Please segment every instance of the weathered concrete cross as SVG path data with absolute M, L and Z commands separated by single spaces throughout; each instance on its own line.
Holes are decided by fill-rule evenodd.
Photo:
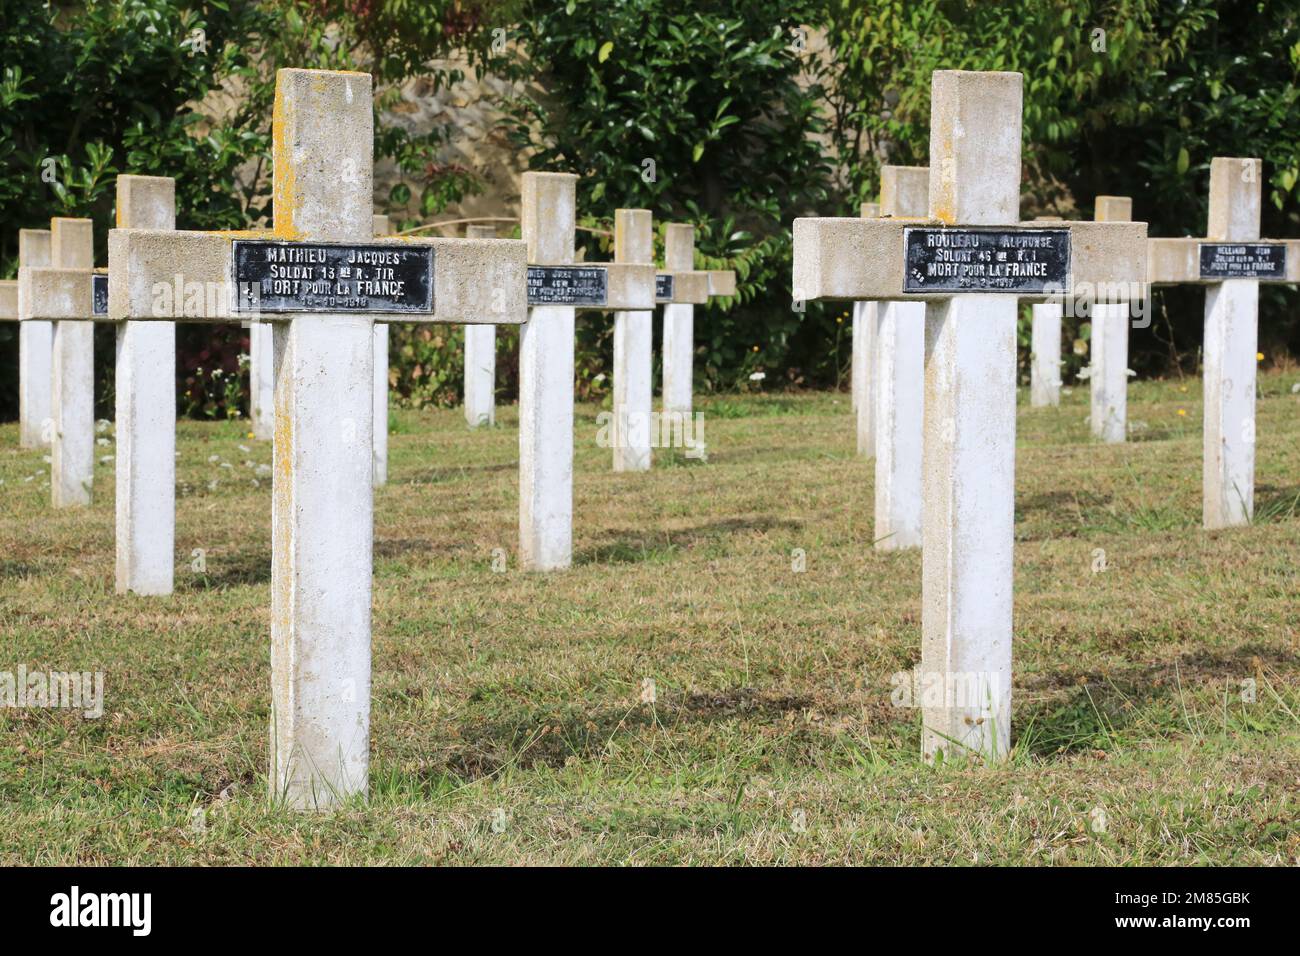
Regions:
M 1087 297 L 1099 286 L 1140 298 L 1145 277 L 1145 223 L 1062 223 L 1060 228 L 1042 229 L 1018 222 L 1021 158 L 1022 74 L 935 71 L 932 80 L 928 225 L 892 219 L 796 219 L 794 225 L 794 286 L 796 299 L 913 300 L 926 302 L 922 661 L 915 678 L 923 687 L 923 752 L 928 759 L 975 754 L 995 760 L 1008 754 L 1010 737 L 1017 296 Z
M 33 449 L 51 446 L 53 432 L 52 389 L 53 324 L 47 321 L 32 320 L 22 322 L 19 327 L 19 379 L 20 447 Z M 49 229 L 20 229 L 19 234 L 19 267 L 49 267 L 51 263 L 51 234 Z
M 143 595 L 170 595 L 174 582 L 176 404 L 175 322 L 123 321 L 117 324 L 115 409 L 116 541 L 115 579 L 117 593 L 132 592 Z M 175 181 L 168 177 L 122 175 L 117 180 L 116 227 L 122 229 L 175 230 Z
M 668 416 L 690 416 L 693 408 L 694 310 L 696 305 L 706 304 L 710 297 L 723 297 L 736 295 L 736 278 L 734 270 L 695 270 L 694 225 L 673 223 L 666 226 L 664 241 L 664 270 L 656 277 L 656 302 L 664 305 L 662 339 L 662 410 Z
M 467 424 L 472 428 L 495 425 L 496 334 L 494 325 L 478 325 L 465 327 L 463 360 L 464 366 L 463 395 L 464 412 Z M 474 239 L 496 238 L 496 228 L 491 225 L 467 225 L 465 238 Z
M 1126 438 L 1126 416 L 1128 329 L 1132 305 L 1119 302 L 1099 302 L 1093 307 L 1090 356 L 1091 428 L 1094 435 L 1108 442 L 1123 442 Z M 1059 300 L 1032 304 L 1030 403 L 1034 408 L 1059 405 L 1063 306 Z M 1096 196 L 1094 222 L 1131 222 L 1131 198 L 1116 196 Z M 1034 222 L 1063 222 L 1058 216 L 1038 216 Z
M 92 220 L 55 217 L 51 220 L 50 267 L 19 266 L 19 321 L 54 322 L 52 358 L 51 417 L 51 498 L 54 508 L 88 506 L 92 496 L 94 456 L 93 345 L 93 322 L 96 318 L 93 228 Z
M 869 367 L 868 405 L 875 445 L 875 547 L 884 551 L 922 546 L 922 452 L 924 397 L 924 353 L 925 303 L 909 301 L 871 303 L 878 306 Z M 881 171 L 880 216 L 895 219 L 926 220 L 929 197 L 929 168 L 883 165 Z
M 611 441 L 614 471 L 647 471 L 651 467 L 653 439 L 652 430 L 653 295 L 657 281 L 653 268 L 653 225 L 651 212 L 647 210 L 620 209 L 615 212 L 614 257 L 616 263 L 637 264 L 643 277 L 641 308 L 615 311 L 613 337 L 612 400 L 613 408 Z
M 572 559 L 573 411 L 575 314 L 577 309 L 633 314 L 653 309 L 655 277 L 649 250 L 650 212 L 643 210 L 617 210 L 615 228 L 615 263 L 576 263 L 576 174 L 532 172 L 524 174 L 521 191 L 521 228 L 528 252 L 527 299 L 531 317 L 522 331 L 520 349 L 520 564 L 526 570 L 547 571 L 568 568 Z M 616 317 L 616 341 L 623 339 L 621 355 L 649 344 L 637 339 L 638 327 L 625 321 L 619 334 Z M 636 401 L 625 380 L 620 384 L 619 359 L 616 355 L 615 400 Z M 616 466 L 626 449 L 620 449 L 621 436 L 613 441 Z
M 1149 239 L 1148 273 L 1151 284 L 1192 283 L 1206 285 L 1204 350 L 1203 527 L 1211 529 L 1247 524 L 1254 513 L 1256 355 L 1258 336 L 1258 282 L 1300 282 L 1300 240 L 1260 240 L 1262 163 L 1260 159 L 1215 157 L 1211 162 L 1208 225 L 1206 238 Z
M 221 233 L 119 229 L 110 232 L 109 314 L 114 320 L 219 321 L 246 318 L 274 323 L 275 387 L 271 646 L 272 730 L 270 790 L 295 808 L 325 808 L 366 790 L 369 758 L 373 483 L 374 321 L 525 322 L 525 244 L 510 240 L 376 239 L 372 238 L 372 82 L 369 74 L 310 70 L 278 71 L 273 129 L 274 230 L 261 239 Z
M 1123 443 L 1127 437 L 1128 340 L 1131 319 L 1130 304 L 1122 302 L 1097 302 L 1091 309 L 1090 363 L 1090 425 L 1093 435 L 1107 443 Z M 1095 203 L 1094 220 L 1098 222 L 1127 222 L 1132 220 L 1132 203 L 1130 197 L 1098 196 Z
M 1030 407 L 1058 406 L 1060 401 L 1062 359 L 1061 354 L 1063 306 L 1060 301 L 1035 302 L 1031 306 Z M 1037 216 L 1035 222 L 1063 222 L 1060 216 Z

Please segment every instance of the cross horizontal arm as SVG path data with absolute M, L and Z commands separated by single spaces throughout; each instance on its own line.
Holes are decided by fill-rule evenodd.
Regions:
M 734 270 L 708 270 L 708 292 L 710 297 L 717 296 L 734 296 L 736 292 L 736 275 Z
M 93 320 L 93 269 L 65 269 L 49 267 L 20 267 L 18 282 L 18 316 L 20 320 Z
M 929 301 L 950 298 L 954 291 L 920 292 L 905 290 L 904 230 L 910 227 L 932 229 L 975 229 L 1009 233 L 1037 229 L 1068 230 L 1070 235 L 1070 266 L 1063 292 L 1008 292 L 1026 299 L 1090 299 L 1098 295 L 1115 302 L 1142 298 L 1146 277 L 1146 223 L 1102 222 L 1021 223 L 1004 227 L 947 225 L 937 220 L 884 218 L 878 219 L 817 217 L 794 220 L 793 274 L 795 295 L 798 300 L 829 299 L 878 301 L 897 300 Z
M 236 296 L 249 291 L 235 289 L 233 249 L 236 240 L 277 242 L 267 233 L 228 233 L 116 229 L 109 232 L 109 315 L 112 319 L 192 321 L 272 320 L 326 309 L 283 310 L 275 316 L 252 307 L 236 308 Z M 356 245 L 390 247 L 395 250 L 428 249 L 432 251 L 432 286 L 428 304 L 420 310 L 386 313 L 361 307 L 334 310 L 368 314 L 379 322 L 420 322 L 474 324 L 521 324 L 527 320 L 525 244 L 521 240 L 379 237 Z M 306 242 L 284 244 L 306 248 L 332 244 Z
M 0 280 L 0 321 L 16 321 L 18 317 L 18 282 L 14 280 Z
M 1256 274 L 1241 276 L 1266 281 L 1289 283 L 1300 283 L 1300 240 L 1258 240 L 1234 242 L 1196 238 L 1151 238 L 1147 244 L 1147 267 L 1148 281 L 1152 284 L 1208 284 L 1220 282 L 1232 275 L 1202 276 L 1202 246 L 1281 247 L 1284 267 L 1278 275 Z
M 665 286 L 666 295 L 656 295 L 656 303 L 706 304 L 710 294 L 711 277 L 709 272 L 692 270 L 684 271 L 660 270 L 658 276 L 662 277 L 671 277 L 671 282 Z

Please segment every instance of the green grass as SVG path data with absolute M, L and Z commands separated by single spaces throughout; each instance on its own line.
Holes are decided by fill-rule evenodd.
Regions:
M 1256 524 L 1213 534 L 1200 530 L 1200 383 L 1134 382 L 1129 394 L 1135 441 L 1103 447 L 1087 437 L 1087 389 L 1073 388 L 1058 409 L 1019 410 L 1013 758 L 997 768 L 923 765 L 918 713 L 890 706 L 890 677 L 920 658 L 920 554 L 872 551 L 872 465 L 856 459 L 847 393 L 703 398 L 708 462 L 664 452 L 652 474 L 613 474 L 596 438 L 595 407 L 577 410 L 574 569 L 561 575 L 533 576 L 516 570 L 517 414 L 504 407 L 496 428 L 468 432 L 458 411 L 396 412 L 389 485 L 376 494 L 372 769 L 370 798 L 329 815 L 296 815 L 267 805 L 270 556 L 268 446 L 248 439 L 244 423 L 181 423 L 176 594 L 163 600 L 113 595 L 113 465 L 98 465 L 93 508 L 53 513 L 41 453 L 18 450 L 16 425 L 0 425 L 0 669 L 104 670 L 108 701 L 101 721 L 49 710 L 0 710 L 0 863 L 763 863 L 1294 864 L 1300 856 L 1300 506 L 1300 375 L 1261 376 Z M 493 548 L 510 552 L 509 570 L 492 572 Z M 792 573 L 792 549 L 806 551 L 806 572 Z M 641 702 L 645 678 L 655 681 L 655 703 Z

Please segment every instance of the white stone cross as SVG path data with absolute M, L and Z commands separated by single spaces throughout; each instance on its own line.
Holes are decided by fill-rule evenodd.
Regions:
M 856 301 L 852 305 L 851 359 L 850 374 L 851 402 L 855 417 L 855 430 L 857 445 L 857 455 L 870 459 L 875 453 L 873 378 L 871 372 L 874 353 L 874 338 L 878 325 L 878 302 Z M 860 217 L 874 219 L 880 216 L 879 202 L 865 202 L 860 205 Z
M 524 570 L 549 571 L 569 568 L 572 560 L 573 413 L 575 313 L 577 309 L 624 312 L 653 309 L 655 277 L 652 262 L 576 263 L 576 174 L 529 172 L 523 175 L 521 187 L 521 230 L 528 249 L 528 289 L 529 321 L 521 333 L 519 379 L 520 451 L 520 565 Z M 648 229 L 648 211 L 619 209 L 616 214 L 616 250 L 623 231 L 644 219 Z M 634 245 L 624 240 L 628 255 Z
M 50 321 L 30 320 L 21 323 L 18 330 L 19 342 L 19 380 L 20 446 L 32 449 L 51 446 L 53 432 L 52 389 L 53 326 Z M 47 229 L 20 229 L 19 234 L 19 267 L 50 267 L 50 262 L 51 232 Z
M 613 336 L 612 427 L 613 471 L 649 471 L 652 459 L 652 433 L 653 297 L 648 308 L 615 311 Z M 614 262 L 648 266 L 653 264 L 653 225 L 651 211 L 620 209 L 615 214 L 614 245 Z
M 923 440 L 925 303 L 911 301 L 869 303 L 878 306 L 869 367 L 869 406 L 875 440 L 875 547 L 884 551 L 922 546 L 922 448 Z M 926 220 L 928 210 L 929 170 L 925 167 L 883 166 L 881 170 L 880 216 L 888 218 Z
M 373 501 L 374 321 L 519 323 L 526 320 L 524 243 L 510 240 L 374 239 L 372 235 L 373 105 L 371 76 L 361 73 L 289 69 L 278 71 L 273 126 L 274 229 L 259 239 L 236 233 L 115 229 L 109 235 L 109 315 L 116 320 L 228 322 L 242 318 L 273 322 L 276 366 L 272 514 L 271 679 L 272 712 L 270 790 L 294 808 L 327 808 L 367 789 L 369 758 Z
M 694 310 L 696 305 L 706 304 L 710 297 L 736 295 L 736 279 L 734 270 L 695 270 L 694 225 L 674 223 L 665 226 L 664 247 L 664 268 L 657 277 L 656 301 L 664 305 L 662 337 L 662 410 L 667 415 L 680 419 L 693 413 Z
M 175 504 L 176 384 L 175 322 L 125 320 L 117 324 L 115 411 L 116 592 L 159 596 L 172 593 L 174 581 Z M 121 175 L 117 179 L 116 228 L 174 231 L 176 215 L 174 180 L 168 177 Z
M 91 220 L 57 217 L 51 220 L 50 267 L 19 266 L 19 321 L 53 321 L 51 417 L 51 498 L 54 508 L 89 506 L 92 497 L 94 454 L 93 341 L 95 312 L 93 224 Z
M 1059 300 L 1035 302 L 1031 305 L 1030 402 L 1031 407 L 1058 406 L 1060 401 L 1062 359 L 1061 354 L 1063 308 Z M 1034 222 L 1062 222 L 1062 217 L 1051 215 L 1036 216 Z
M 1206 286 L 1204 350 L 1203 527 L 1213 529 L 1248 524 L 1253 514 L 1256 428 L 1255 423 L 1256 357 L 1258 334 L 1258 282 L 1300 282 L 1300 240 L 1260 240 L 1262 163 L 1258 158 L 1215 157 L 1211 162 L 1208 225 L 1206 238 L 1149 239 L 1148 273 L 1151 284 L 1193 283 Z
M 884 218 L 796 219 L 794 225 L 794 288 L 796 298 L 926 302 L 922 660 L 915 677 L 923 710 L 923 754 L 929 759 L 976 755 L 995 760 L 1008 754 L 1010 738 L 1017 297 L 1053 296 L 1086 297 L 1102 283 L 1128 297 L 1141 297 L 1145 276 L 1145 223 L 1065 223 L 1048 230 L 1018 222 L 1022 125 L 1022 77 L 1020 73 L 937 71 L 932 76 L 928 224 Z
M 477 325 L 464 328 L 464 369 L 463 398 L 465 419 L 470 428 L 495 425 L 496 330 L 494 325 Z M 466 238 L 473 239 L 496 238 L 496 227 L 491 225 L 467 225 Z
M 1090 426 L 1093 435 L 1107 443 L 1123 443 L 1127 439 L 1128 340 L 1131 317 L 1129 304 L 1122 302 L 1098 302 L 1092 307 L 1090 349 Z M 1093 219 L 1098 222 L 1126 222 L 1132 219 L 1132 202 L 1129 197 L 1097 196 Z M 1058 358 L 1060 336 L 1058 327 Z

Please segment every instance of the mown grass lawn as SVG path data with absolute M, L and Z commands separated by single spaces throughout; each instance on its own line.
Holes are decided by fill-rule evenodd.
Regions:
M 505 407 L 496 428 L 471 433 L 457 410 L 394 415 L 389 484 L 376 495 L 372 773 L 370 800 L 326 816 L 294 815 L 267 804 L 270 555 L 268 446 L 248 439 L 246 422 L 180 424 L 177 592 L 164 600 L 113 595 L 113 464 L 99 465 L 92 509 L 53 513 L 41 453 L 19 450 L 16 424 L 0 428 L 0 669 L 103 670 L 107 713 L 98 721 L 49 710 L 0 710 L 0 864 L 550 863 L 1293 864 L 1300 854 L 1300 373 L 1261 375 L 1256 525 L 1212 534 L 1200 530 L 1200 382 L 1136 382 L 1130 392 L 1131 443 L 1104 447 L 1088 438 L 1086 388 L 1074 388 L 1055 410 L 1020 407 L 1017 471 L 1014 759 L 1000 767 L 927 767 L 919 761 L 919 713 L 890 705 L 890 676 L 919 660 L 920 554 L 872 551 L 872 465 L 855 458 L 847 394 L 702 398 L 708 463 L 660 451 L 652 474 L 612 474 L 591 405 L 577 409 L 574 569 L 541 577 L 516 570 L 517 415 Z M 492 570 L 496 548 L 510 552 L 505 572 Z M 794 548 L 806 551 L 806 572 L 792 571 Z

